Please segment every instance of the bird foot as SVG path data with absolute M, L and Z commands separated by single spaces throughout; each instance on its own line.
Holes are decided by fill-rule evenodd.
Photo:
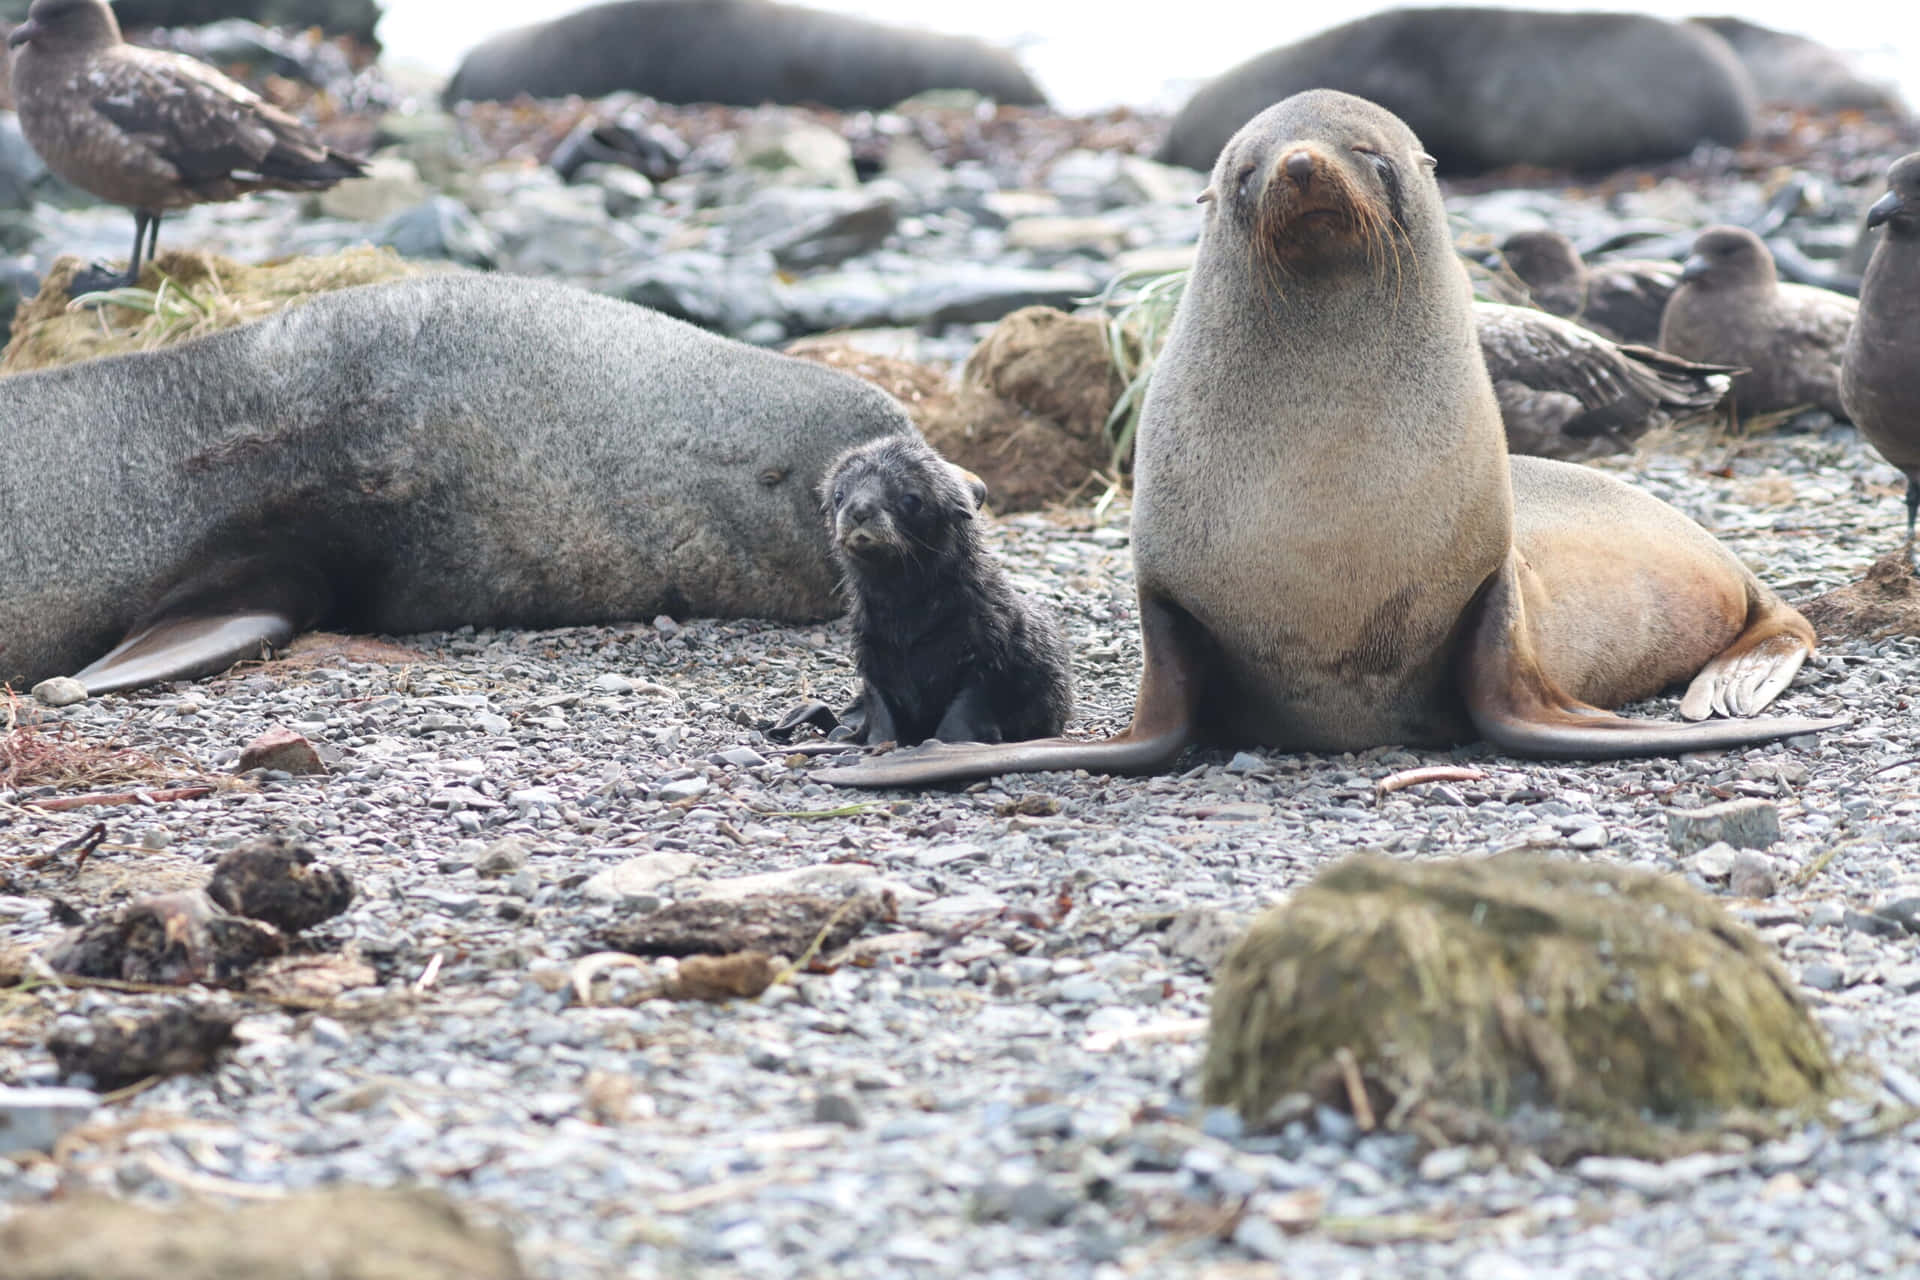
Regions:
M 76 274 L 69 285 L 68 293 L 70 298 L 77 298 L 89 293 L 103 292 L 138 284 L 137 276 L 131 272 L 114 272 L 105 263 L 98 263 Z

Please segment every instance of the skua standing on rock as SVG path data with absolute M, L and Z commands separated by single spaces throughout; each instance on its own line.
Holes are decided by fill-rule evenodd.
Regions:
M 766 0 L 617 0 L 492 37 L 468 53 L 443 94 L 446 102 L 577 95 L 592 98 L 627 89 L 671 103 L 710 102 L 741 106 L 810 104 L 845 109 L 880 109 L 931 89 L 968 89 L 1007 105 L 1045 104 L 1045 97 L 1009 53 L 976 40 L 888 25 Z
M 1679 263 L 1647 260 L 1620 260 L 1591 264 L 1584 262 L 1567 236 L 1548 228 L 1514 233 L 1502 243 L 1500 253 L 1509 267 L 1529 287 L 1535 305 L 1544 310 L 1573 320 L 1616 342 L 1656 345 L 1665 304 L 1681 280 Z
M 862 685 L 855 711 L 865 742 L 913 744 L 929 739 L 998 743 L 1060 733 L 1072 705 L 1069 653 L 1051 615 L 1017 593 L 977 533 L 976 511 L 985 487 L 917 439 L 900 436 L 859 445 L 837 460 L 821 488 L 836 562 L 842 573 Z
M 1448 174 L 1474 173 L 1516 165 L 1594 172 L 1684 156 L 1703 143 L 1738 145 L 1753 129 L 1753 94 L 1749 77 L 1726 42 L 1703 29 L 1632 13 L 1563 13 L 1501 8 L 1408 8 L 1373 14 L 1250 59 L 1203 86 L 1176 116 L 1157 158 L 1201 170 L 1210 169 L 1223 144 L 1247 121 L 1285 96 L 1316 87 L 1340 90 L 1371 99 L 1404 119 Z
M 12 53 L 12 87 L 23 134 L 53 172 L 84 191 L 133 210 L 137 227 L 128 269 L 119 275 L 100 267 L 75 280 L 75 293 L 138 283 L 143 254 L 151 258 L 163 213 L 268 189 L 318 191 L 365 172 L 364 161 L 334 150 L 298 120 L 203 63 L 181 55 L 126 45 L 106 0 L 34 0 L 27 20 L 6 37 Z
M 1780 283 L 1767 245 L 1749 229 L 1722 225 L 1709 228 L 1698 237 L 1682 268 L 1682 283 L 1669 300 L 1662 321 L 1659 347 L 1687 359 L 1739 366 L 1747 371 L 1735 376 L 1731 397 L 1736 410 L 1745 416 L 1812 407 L 1846 418 L 1839 391 L 1841 359 L 1857 306 L 1853 298 L 1808 286 Z
M 1920 152 L 1898 159 L 1887 172 L 1889 191 L 1870 208 L 1867 225 L 1883 230 L 1862 282 L 1858 314 L 1845 346 L 1840 385 L 1841 399 L 1862 436 L 1906 477 L 1907 555 L 1914 558 L 1916 517 L 1920 515 Z
M 460 626 L 547 626 L 676 615 L 817 619 L 836 612 L 833 570 L 814 495 L 830 462 L 851 444 L 915 431 L 896 401 L 851 376 L 716 337 L 643 308 L 557 284 L 512 277 L 433 275 L 333 292 L 264 320 L 182 345 L 0 379 L 0 413 L 12 465 L 0 471 L 0 681 L 21 686 L 93 662 L 77 675 L 92 693 L 211 673 L 315 625 L 400 633 Z
M 1139 772 L 1165 768 L 1193 741 L 1332 751 L 1485 738 L 1504 751 L 1557 758 L 1669 753 L 1771 740 L 1838 723 L 1799 719 L 1658 726 L 1601 711 L 1690 679 L 1683 715 L 1753 714 L 1783 690 L 1814 645 L 1811 627 L 1698 525 L 1651 497 L 1586 467 L 1507 455 L 1497 403 L 1476 340 L 1469 283 L 1456 258 L 1431 160 L 1404 124 L 1374 104 L 1341 93 L 1313 90 L 1268 108 L 1233 137 L 1212 172 L 1198 257 L 1149 389 L 1136 453 L 1133 543 L 1144 666 L 1132 727 L 1107 742 L 1045 741 L 997 746 L 928 746 L 816 775 L 845 785 L 912 785 L 1047 768 Z
M 1726 396 L 1734 368 L 1697 363 L 1641 345 L 1619 345 L 1570 320 L 1532 308 L 1475 301 L 1474 311 L 1480 347 L 1496 394 L 1510 452 L 1555 458 L 1580 458 L 1621 451 L 1647 430 L 1711 411 Z

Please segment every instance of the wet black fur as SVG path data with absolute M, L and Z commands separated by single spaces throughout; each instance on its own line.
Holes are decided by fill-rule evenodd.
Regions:
M 862 690 L 848 720 L 863 723 L 861 735 L 865 742 L 1014 741 L 1057 735 L 1072 709 L 1069 655 L 1052 614 L 1014 591 L 1001 565 L 982 547 L 974 515 L 979 499 L 963 478 L 921 440 L 902 437 L 856 447 L 837 459 L 821 489 L 835 561 L 843 576 Z M 876 530 L 885 548 L 858 555 L 844 544 L 845 535 L 863 521 Z

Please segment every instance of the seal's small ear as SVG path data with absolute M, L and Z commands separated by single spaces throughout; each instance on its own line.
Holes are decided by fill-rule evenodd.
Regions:
M 1195 203 L 1200 204 L 1210 203 L 1216 199 L 1216 193 L 1213 187 L 1210 185 L 1196 197 Z
M 1437 167 L 1436 159 L 1423 151 L 1417 151 L 1414 157 L 1419 164 L 1430 172 L 1434 171 Z

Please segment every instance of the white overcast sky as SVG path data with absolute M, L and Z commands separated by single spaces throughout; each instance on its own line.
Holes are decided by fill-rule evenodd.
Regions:
M 1263 4 L 1256 0 L 1176 0 L 1152 5 L 1141 0 L 973 0 L 939 6 L 882 0 L 811 0 L 811 7 L 841 11 L 892 23 L 972 35 L 1012 47 L 1057 105 L 1068 110 L 1090 110 L 1120 103 L 1176 107 L 1193 85 L 1256 53 L 1387 6 L 1358 0 L 1333 0 L 1327 4 Z M 1911 0 L 1744 0 L 1723 4 L 1654 0 L 1631 8 L 1670 17 L 1728 13 L 1783 30 L 1793 31 L 1860 55 L 1863 71 L 1900 84 L 1910 101 L 1920 106 L 1920 7 Z M 572 0 L 385 0 L 386 15 L 378 31 L 391 56 L 448 75 L 466 50 L 492 33 L 586 7 Z M 1603 0 L 1533 0 L 1529 7 L 1572 10 L 1612 8 Z

